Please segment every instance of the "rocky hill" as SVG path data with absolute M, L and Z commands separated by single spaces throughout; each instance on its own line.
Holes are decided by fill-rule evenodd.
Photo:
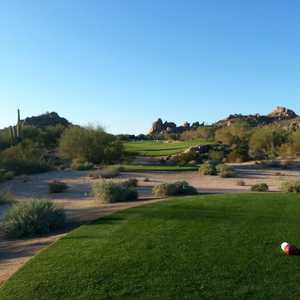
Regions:
M 73 124 L 68 121 L 68 120 L 64 118 L 59 116 L 56 112 L 50 112 L 52 113 L 47 113 L 37 116 L 29 117 L 21 121 L 22 122 L 24 126 L 32 126 L 41 128 L 43 127 L 61 125 L 66 126 L 70 126 Z
M 216 122 L 212 124 L 212 126 L 219 127 L 225 127 L 230 126 L 237 122 L 244 121 L 253 126 L 265 125 L 277 122 L 286 121 L 290 121 L 291 126 L 299 126 L 300 122 L 299 121 L 298 116 L 294 111 L 284 107 L 279 106 L 274 109 L 270 114 L 266 115 L 254 114 L 256 115 L 248 115 L 236 114 L 230 115 L 225 119 Z M 156 135 L 168 133 L 181 133 L 187 130 L 196 129 L 204 126 L 204 123 L 195 122 L 191 125 L 187 122 L 180 126 L 178 126 L 174 123 L 165 121 L 164 123 L 160 118 L 152 124 L 152 127 L 149 133 L 151 135 Z
M 256 115 L 245 115 L 237 114 L 231 115 L 227 118 L 219 121 L 213 124 L 217 127 L 221 127 L 230 126 L 236 122 L 245 121 L 249 123 L 250 125 L 255 126 L 264 125 L 285 120 L 289 120 L 297 118 L 298 116 L 295 112 L 287 108 L 283 107 L 276 107 L 270 114 L 266 115 L 254 114 Z

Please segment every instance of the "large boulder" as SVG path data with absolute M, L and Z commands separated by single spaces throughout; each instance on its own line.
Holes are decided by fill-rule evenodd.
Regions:
M 292 119 L 298 117 L 298 116 L 294 111 L 289 109 L 285 107 L 278 106 L 267 116 L 274 119 L 281 120 Z
M 158 120 L 153 123 L 151 129 L 149 133 L 152 134 L 158 134 L 162 131 L 163 131 L 164 124 L 163 123 L 161 118 L 158 119 Z

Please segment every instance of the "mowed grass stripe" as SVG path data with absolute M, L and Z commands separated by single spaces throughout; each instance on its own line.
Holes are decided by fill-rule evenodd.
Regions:
M 251 299 L 255 298 L 268 299 L 296 299 L 300 297 L 300 259 L 296 257 L 287 257 L 280 251 L 280 243 L 286 240 L 300 245 L 299 226 L 300 196 L 293 194 L 263 194 L 222 195 L 185 197 L 127 210 L 105 218 L 89 225 L 82 226 L 33 259 L 18 272 L 0 291 L 0 299 Z
M 143 156 L 153 156 L 151 157 L 160 156 L 166 156 L 171 155 L 182 152 L 188 148 L 194 146 L 204 144 L 209 142 L 203 140 L 179 141 L 168 143 L 164 141 L 158 141 L 152 140 L 154 141 L 136 141 L 124 143 L 125 149 L 128 153 L 135 154 Z

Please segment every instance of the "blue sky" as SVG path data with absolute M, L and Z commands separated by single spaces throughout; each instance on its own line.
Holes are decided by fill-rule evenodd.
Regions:
M 136 133 L 147 132 L 152 122 L 159 117 L 179 123 L 186 121 L 214 121 L 233 113 L 269 113 L 275 105 L 283 105 L 300 112 L 300 1 L 254 0 L 250 1 L 236 0 L 180 0 L 48 0 L 25 1 L 3 0 L 0 4 L 0 96 L 1 110 L 0 127 L 9 125 L 15 121 L 17 107 L 21 108 L 23 116 L 37 115 L 47 111 L 55 111 L 75 123 L 85 125 L 91 123 L 104 125 L 110 133 Z

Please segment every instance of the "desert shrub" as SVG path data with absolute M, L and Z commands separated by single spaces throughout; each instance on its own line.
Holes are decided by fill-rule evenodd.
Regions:
M 62 158 L 73 161 L 74 160 L 86 161 L 91 162 L 95 164 L 102 163 L 110 163 L 113 161 L 120 160 L 123 155 L 123 145 L 119 142 L 118 142 L 114 136 L 106 133 L 103 129 L 99 128 L 94 128 L 90 127 L 86 128 L 75 126 L 65 130 L 60 140 L 59 147 L 59 153 Z
M 49 190 L 49 193 L 61 193 L 65 192 L 68 188 L 68 185 L 65 183 L 64 182 L 55 180 L 56 181 L 49 182 L 48 186 Z
M 44 200 L 32 200 L 30 201 L 23 201 L 13 205 L 7 212 L 4 217 L 3 223 L 3 227 L 7 235 L 11 237 L 18 238 L 50 233 L 51 232 L 63 228 L 65 225 L 65 214 L 62 210 L 57 208 L 52 202 Z
M 220 177 L 224 178 L 228 178 L 236 176 L 235 175 L 235 173 L 233 167 L 232 167 L 228 165 L 222 164 L 217 166 L 217 171 Z
M 281 161 L 280 162 L 280 166 L 285 169 L 286 169 L 290 168 L 293 164 L 293 161 L 290 159 L 286 159 Z
M 2 182 L 10 180 L 14 178 L 14 172 L 5 170 L 6 169 L 0 169 L 0 182 Z
M 292 182 L 286 182 L 282 183 L 281 187 L 281 191 L 289 193 L 300 193 L 300 181 L 296 181 Z
M 259 183 L 261 184 L 256 184 L 251 187 L 251 191 L 260 192 L 268 192 L 269 190 L 269 188 L 267 184 L 265 183 Z
M 92 188 L 93 194 L 101 203 L 110 203 L 126 201 L 132 201 L 137 199 L 138 197 L 138 193 L 136 189 L 127 186 L 122 183 L 112 182 L 114 181 L 108 180 L 103 180 L 105 181 L 95 183 Z
M 239 180 L 236 182 L 237 186 L 245 186 L 246 184 L 244 180 Z
M 272 175 L 277 176 L 283 176 L 284 174 L 280 172 L 276 172 Z
M 285 144 L 288 140 L 288 132 L 285 130 L 274 125 L 265 126 L 256 128 L 253 133 L 250 139 L 249 144 L 249 150 L 254 159 L 259 159 L 272 158 L 277 157 L 280 149 L 281 145 Z
M 181 195 L 193 195 L 198 194 L 197 189 L 192 186 L 191 186 L 185 181 L 178 181 L 180 182 L 170 183 L 165 183 L 157 185 L 153 187 L 153 194 L 157 197 L 163 197 Z
M 124 186 L 130 188 L 128 187 L 133 187 L 133 188 L 138 186 L 138 180 L 135 178 L 131 178 L 129 179 L 122 182 L 122 183 Z
M 31 174 L 44 172 L 49 170 L 50 168 L 46 161 L 42 159 L 43 155 L 43 151 L 35 144 L 30 141 L 26 140 L 21 143 L 15 146 L 13 146 L 1 152 L 0 159 L 0 168 L 13 172 L 17 175 L 24 174 Z
M 106 178 L 107 179 L 116 177 L 120 175 L 120 167 L 118 166 L 110 166 L 108 167 L 107 167 L 101 170 L 100 173 L 102 178 Z
M 145 179 L 144 177 L 144 182 L 150 182 L 150 180 L 147 176 Z
M 217 151 L 213 150 L 208 153 L 208 158 L 216 164 L 223 162 L 223 161 L 225 158 L 225 156 L 224 151 Z
M 89 178 L 90 178 L 94 180 L 101 178 L 103 178 L 101 176 L 101 172 L 99 171 L 94 171 L 90 173 L 89 172 L 89 176 L 88 174 Z
M 205 162 L 207 163 L 202 164 L 199 169 L 199 172 L 203 175 L 217 175 L 217 170 L 215 164 L 209 162 Z
M 7 191 L 1 191 L 0 194 L 0 205 L 12 204 L 16 202 L 15 201 L 12 195 Z
M 74 170 L 81 171 L 92 170 L 94 168 L 94 164 L 89 162 L 83 162 L 77 159 L 76 159 L 72 161 L 71 168 Z
M 189 152 L 185 152 L 178 154 L 174 157 L 175 163 L 179 164 L 184 165 L 191 161 L 196 161 L 198 160 L 198 156 L 196 152 L 192 151 L 187 151 Z
M 214 133 L 215 129 L 211 126 L 204 126 L 196 129 L 187 130 L 183 132 L 180 136 L 180 140 L 187 140 L 187 141 L 196 139 L 213 140 L 214 138 Z
M 233 146 L 228 156 L 227 157 L 227 161 L 230 162 L 234 162 L 238 163 L 247 161 L 250 159 L 249 154 L 249 148 L 248 141 L 246 138 L 239 141 L 238 142 L 238 143 Z

